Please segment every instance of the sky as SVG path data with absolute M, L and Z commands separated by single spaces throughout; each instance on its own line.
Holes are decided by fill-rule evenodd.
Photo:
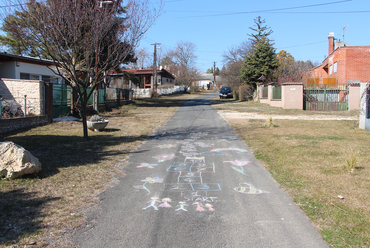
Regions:
M 231 47 L 240 45 L 243 41 L 247 41 L 252 31 L 248 27 L 254 27 L 254 20 L 259 16 L 266 21 L 266 25 L 272 29 L 273 33 L 269 36 L 274 42 L 274 47 L 277 53 L 282 50 L 287 51 L 297 60 L 321 63 L 328 54 L 328 32 L 334 32 L 336 38 L 342 41 L 344 32 L 344 42 L 349 43 L 349 46 L 357 46 L 370 45 L 370 0 L 307 0 L 303 1 L 287 0 L 232 0 L 166 0 L 164 4 L 163 13 L 145 35 L 140 43 L 139 48 L 145 48 L 151 55 L 154 50 L 153 43 L 160 43 L 158 53 L 164 53 L 170 49 L 174 49 L 179 41 L 190 41 L 196 45 L 196 66 L 201 73 L 212 67 L 215 61 L 217 67 L 221 69 L 223 65 L 223 56 Z M 158 0 L 151 0 L 153 5 L 159 5 Z

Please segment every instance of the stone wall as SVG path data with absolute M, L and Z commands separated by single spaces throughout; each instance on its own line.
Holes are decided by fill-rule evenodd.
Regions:
M 20 118 L 2 119 L 0 119 L 0 134 L 2 134 L 13 131 L 21 129 L 33 127 L 46 124 L 50 121 L 48 121 L 48 116 L 44 115 L 42 116 L 24 117 Z
M 36 115 L 41 115 L 45 114 L 44 105 L 44 94 L 45 96 L 44 87 L 44 82 L 35 80 L 26 80 L 14 79 L 0 78 L 0 94 L 5 103 L 10 101 L 15 100 L 17 104 L 22 109 L 23 113 L 31 114 Z

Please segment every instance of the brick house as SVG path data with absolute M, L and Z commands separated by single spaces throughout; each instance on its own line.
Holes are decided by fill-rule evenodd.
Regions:
M 310 71 L 310 76 L 306 79 L 306 83 L 310 84 L 314 83 L 327 84 L 335 84 L 344 85 L 351 81 L 370 82 L 370 46 L 348 46 L 348 43 L 341 42 L 340 40 L 336 41 L 335 42 L 334 33 L 330 32 L 328 36 L 328 57 L 318 66 Z

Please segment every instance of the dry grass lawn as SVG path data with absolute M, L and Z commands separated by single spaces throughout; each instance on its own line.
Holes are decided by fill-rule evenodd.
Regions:
M 266 127 L 266 120 L 232 119 L 228 120 L 238 134 L 252 149 L 255 155 L 292 197 L 297 204 L 307 215 L 316 226 L 327 243 L 333 247 L 370 247 L 370 162 L 369 158 L 370 150 L 370 132 L 358 129 L 358 121 L 278 120 L 274 120 L 273 114 L 304 114 L 305 111 L 285 110 L 258 103 L 244 102 L 235 102 L 229 101 L 226 105 L 217 100 L 216 108 L 224 110 L 257 112 L 268 113 L 272 118 L 271 128 Z M 356 114 L 355 112 L 335 112 L 325 113 L 315 112 L 314 114 L 349 116 Z M 306 114 L 313 115 L 312 111 Z
M 195 94 L 166 97 L 162 97 L 158 99 L 147 99 L 137 100 L 131 104 L 123 106 L 110 112 L 101 113 L 102 118 L 110 120 L 109 124 L 104 132 L 89 132 L 89 139 L 85 140 L 82 136 L 82 123 L 77 121 L 67 122 L 60 122 L 11 134 L 0 136 L 0 141 L 12 141 L 22 146 L 38 157 L 43 167 L 43 171 L 37 175 L 11 181 L 5 180 L 0 180 L 0 247 L 25 247 L 59 247 L 68 246 L 68 241 L 62 237 L 67 231 L 80 226 L 85 222 L 85 217 L 80 210 L 97 201 L 97 195 L 115 183 L 119 177 L 124 176 L 123 169 L 130 152 L 141 144 L 153 130 L 160 126 L 173 115 L 177 108 L 184 100 L 200 96 Z

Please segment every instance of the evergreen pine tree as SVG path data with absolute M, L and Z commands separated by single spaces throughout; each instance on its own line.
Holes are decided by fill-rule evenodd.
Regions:
M 278 66 L 278 62 L 277 62 L 275 50 L 270 42 L 266 37 L 262 37 L 256 44 L 254 49 L 252 53 L 248 56 L 246 56 L 244 63 L 241 69 L 241 77 L 245 83 L 251 84 L 255 87 L 261 81 L 257 80 L 263 75 L 267 78 L 271 76 L 273 72 Z

